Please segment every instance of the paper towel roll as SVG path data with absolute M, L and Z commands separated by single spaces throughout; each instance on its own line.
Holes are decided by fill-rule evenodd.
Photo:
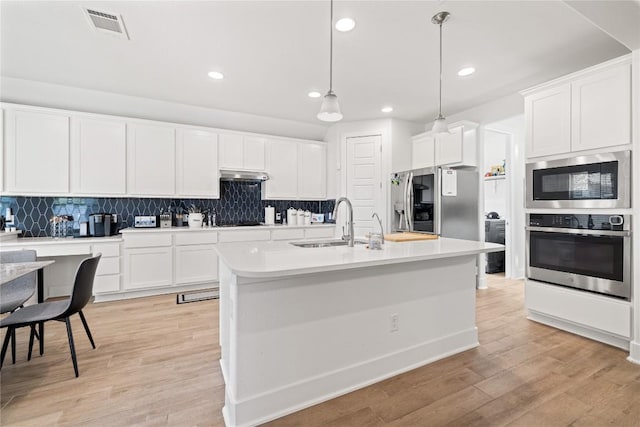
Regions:
M 265 225 L 273 225 L 275 222 L 275 208 L 270 206 L 266 206 L 268 207 L 265 207 L 265 217 L 264 221 Z

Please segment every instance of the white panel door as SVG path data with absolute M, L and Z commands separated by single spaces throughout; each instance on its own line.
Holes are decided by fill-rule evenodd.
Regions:
M 210 198 L 219 198 L 218 147 L 217 134 L 203 130 L 185 129 L 177 129 L 177 174 L 176 181 L 178 196 Z
M 527 157 L 534 157 L 565 153 L 569 153 L 571 149 L 571 89 L 569 83 L 546 90 L 525 97 L 525 118 Z
M 223 134 L 225 133 L 219 135 L 219 165 L 220 169 L 242 169 L 244 165 L 244 137 L 240 134 Z
M 243 147 L 244 152 L 243 155 L 243 168 L 246 169 L 256 171 L 265 171 L 265 139 L 261 137 L 244 136 Z
M 435 166 L 435 138 L 431 135 L 426 135 L 414 139 L 412 144 L 413 148 L 412 153 L 412 168 L 417 169 Z
M 157 247 L 155 248 L 145 248 L 127 249 L 125 252 L 125 274 L 124 289 L 139 289 L 168 286 L 173 286 L 173 260 L 171 247 Z
M 297 153 L 298 143 L 294 141 L 282 140 L 277 140 L 273 139 L 268 141 L 267 146 L 267 160 L 266 165 L 269 178 L 264 184 L 265 194 L 264 199 L 284 199 L 288 200 L 297 198 L 298 174 L 298 160 Z
M 185 246 L 175 246 L 175 284 L 181 284 L 199 283 L 214 282 L 218 280 L 218 257 L 214 245 L 189 245 Z
M 318 143 L 298 143 L 298 198 L 306 200 L 322 199 L 326 199 L 326 145 Z
M 126 194 L 126 125 L 123 121 L 83 117 L 73 117 L 72 122 L 71 155 L 71 191 L 74 193 L 96 195 Z
M 70 119 L 68 115 L 61 114 L 14 110 L 6 110 L 7 138 L 5 142 L 6 156 L 5 162 L 6 170 L 6 187 L 8 191 L 35 194 L 69 193 L 69 167 Z
M 354 216 L 354 230 L 356 238 L 362 236 L 371 231 L 378 231 L 378 225 L 372 217 L 373 212 L 377 212 L 384 224 L 385 211 L 382 207 L 383 196 L 381 170 L 381 136 L 368 136 L 347 138 L 347 164 L 346 179 L 347 189 L 346 193 L 353 206 Z M 341 218 L 345 218 L 346 207 L 340 206 Z
M 454 165 L 463 163 L 463 127 L 458 127 L 450 129 L 450 133 L 445 133 L 437 135 L 436 140 L 436 161 L 438 165 Z
M 136 195 L 165 196 L 175 196 L 175 165 L 176 161 L 175 146 L 175 129 L 167 126 L 133 124 L 128 126 L 129 131 L 128 152 L 127 156 L 129 193 Z
M 610 146 L 631 144 L 631 67 L 628 63 L 611 69 L 586 76 L 571 83 L 572 106 L 571 149 L 575 151 L 602 148 Z

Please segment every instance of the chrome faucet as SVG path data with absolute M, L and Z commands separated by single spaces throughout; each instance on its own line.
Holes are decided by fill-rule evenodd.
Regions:
M 348 234 L 344 235 L 344 226 L 343 229 L 343 233 L 342 240 L 348 240 L 348 246 L 353 248 L 354 244 L 354 237 L 353 214 L 353 208 L 351 203 L 349 199 L 345 197 L 341 197 L 336 200 L 334 209 L 333 213 L 333 217 L 336 218 L 337 213 L 339 206 L 342 202 L 346 202 L 348 210 L 347 224 L 348 230 Z
M 384 244 L 384 233 L 383 226 L 381 220 L 376 212 L 374 212 L 371 218 L 376 218 L 379 224 L 380 228 L 381 239 L 381 243 Z

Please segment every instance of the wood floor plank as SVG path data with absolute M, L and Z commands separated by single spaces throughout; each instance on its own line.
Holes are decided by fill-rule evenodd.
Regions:
M 489 289 L 477 291 L 477 316 L 481 346 L 433 363 L 273 421 L 268 426 L 334 427 L 365 426 L 573 426 L 577 427 L 606 425 L 640 427 L 640 366 L 627 362 L 627 352 L 527 320 L 523 304 L 523 281 L 505 279 L 497 275 L 488 275 Z M 78 319 L 71 319 L 77 346 L 80 377 L 74 378 L 64 324 L 53 323 L 46 329 L 46 354 L 26 362 L 28 330 L 18 330 L 17 364 L 7 363 L 0 372 L 0 425 L 5 426 L 206 426 L 223 427 L 224 384 L 219 364 L 218 327 L 218 300 L 175 305 L 175 294 L 90 305 L 85 312 L 98 348 L 92 349 Z

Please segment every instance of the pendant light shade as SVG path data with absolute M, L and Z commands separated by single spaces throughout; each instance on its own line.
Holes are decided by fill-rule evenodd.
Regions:
M 442 11 L 433 16 L 431 20 L 433 24 L 439 25 L 439 36 L 440 40 L 439 51 L 439 64 L 440 68 L 439 83 L 439 113 L 434 123 L 432 130 L 435 133 L 450 133 L 446 119 L 442 113 L 442 24 L 449 18 L 450 14 L 446 11 Z
M 335 122 L 341 120 L 343 117 L 339 106 L 337 97 L 332 89 L 332 72 L 333 32 L 333 0 L 331 0 L 330 3 L 330 63 L 329 89 L 323 100 L 320 111 L 317 115 L 319 120 L 327 122 Z
M 317 116 L 320 120 L 328 122 L 335 122 L 341 120 L 343 117 L 338 103 L 337 96 L 330 90 L 324 97 L 321 107 L 320 111 Z

